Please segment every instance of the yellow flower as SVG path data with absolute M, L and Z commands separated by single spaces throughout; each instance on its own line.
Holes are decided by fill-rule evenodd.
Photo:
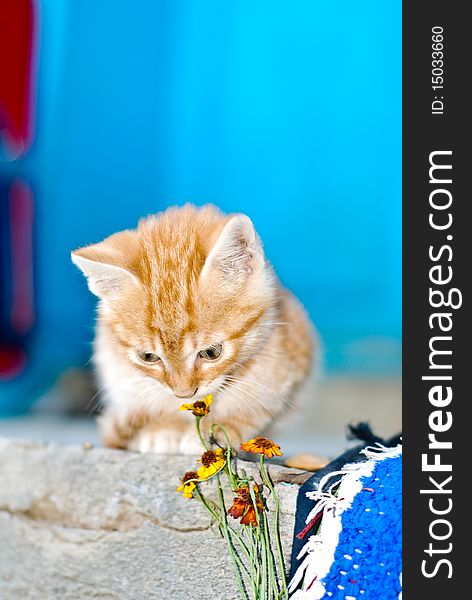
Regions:
M 223 467 L 225 463 L 224 453 L 222 449 L 220 448 L 214 450 L 209 450 L 204 453 L 201 458 L 199 462 L 203 465 L 198 469 L 197 474 L 200 479 L 206 479 L 213 475 Z
M 189 499 L 193 498 L 193 491 L 196 487 L 198 482 L 192 481 L 188 481 L 191 480 L 198 479 L 198 473 L 191 471 L 185 473 L 182 479 L 182 484 L 175 491 L 183 493 L 183 497 Z
M 264 454 L 266 458 L 270 458 L 274 456 L 281 456 L 282 452 L 280 451 L 280 447 L 271 440 L 261 436 L 251 439 L 248 441 L 241 444 L 240 448 L 245 451 L 256 454 Z
M 210 411 L 209 408 L 213 401 L 212 394 L 208 394 L 203 400 L 199 400 L 193 403 L 189 404 L 184 404 L 179 407 L 179 410 L 185 410 L 192 411 L 193 415 L 201 417 L 208 415 Z

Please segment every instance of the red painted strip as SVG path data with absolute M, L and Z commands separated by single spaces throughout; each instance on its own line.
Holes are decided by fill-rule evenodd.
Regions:
M 20 374 L 26 365 L 26 356 L 23 350 L 17 346 L 7 345 L 9 346 L 0 346 L 0 381 L 3 381 L 12 379 Z
M 36 68 L 35 48 L 37 44 L 36 38 L 36 6 L 33 0 L 3 0 L 0 4 L 0 21 L 1 25 L 0 42 L 0 56 L 8 58 L 0 61 L 0 109 L 2 125 L 2 132 L 5 136 L 5 142 L 15 157 L 21 155 L 30 144 L 32 139 L 34 95 L 35 90 L 34 75 Z
M 33 291 L 32 236 L 33 204 L 31 191 L 24 182 L 17 180 L 12 183 L 9 193 L 11 236 L 12 284 L 12 297 L 11 322 L 13 330 L 19 334 L 24 334 L 32 327 L 34 320 Z

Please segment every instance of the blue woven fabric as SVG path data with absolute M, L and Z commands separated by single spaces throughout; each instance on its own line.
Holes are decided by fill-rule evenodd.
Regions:
M 326 591 L 324 599 L 337 600 L 397 600 L 400 592 L 402 521 L 402 457 L 386 458 L 377 462 L 371 476 L 362 478 L 363 488 L 354 498 L 351 508 L 345 511 L 342 516 L 342 528 L 335 554 L 334 561 L 328 574 L 323 580 Z

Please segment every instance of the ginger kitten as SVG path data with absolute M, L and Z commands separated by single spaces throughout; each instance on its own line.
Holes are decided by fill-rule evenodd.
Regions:
M 243 214 L 225 215 L 210 204 L 200 209 L 188 204 L 181 208 L 172 208 L 140 221 L 136 230 L 121 231 L 99 243 L 75 250 L 71 258 L 87 277 L 89 289 L 99 298 L 94 357 L 98 378 L 104 394 L 106 409 L 99 422 L 105 445 L 144 452 L 193 454 L 201 451 L 192 413 L 177 411 L 184 399 L 194 401 L 212 392 L 214 399 L 210 414 L 202 423 L 217 422 L 226 425 L 234 445 L 266 429 L 273 420 L 284 416 L 310 380 L 314 349 L 313 331 L 304 310 L 295 297 L 281 286 L 264 255 L 261 243 L 249 218 Z

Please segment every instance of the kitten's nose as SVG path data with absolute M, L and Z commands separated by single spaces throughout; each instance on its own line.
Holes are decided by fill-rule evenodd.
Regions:
M 199 388 L 195 388 L 193 391 L 175 390 L 174 389 L 174 394 L 177 398 L 184 399 L 188 399 L 192 397 L 197 393 L 198 389 Z

